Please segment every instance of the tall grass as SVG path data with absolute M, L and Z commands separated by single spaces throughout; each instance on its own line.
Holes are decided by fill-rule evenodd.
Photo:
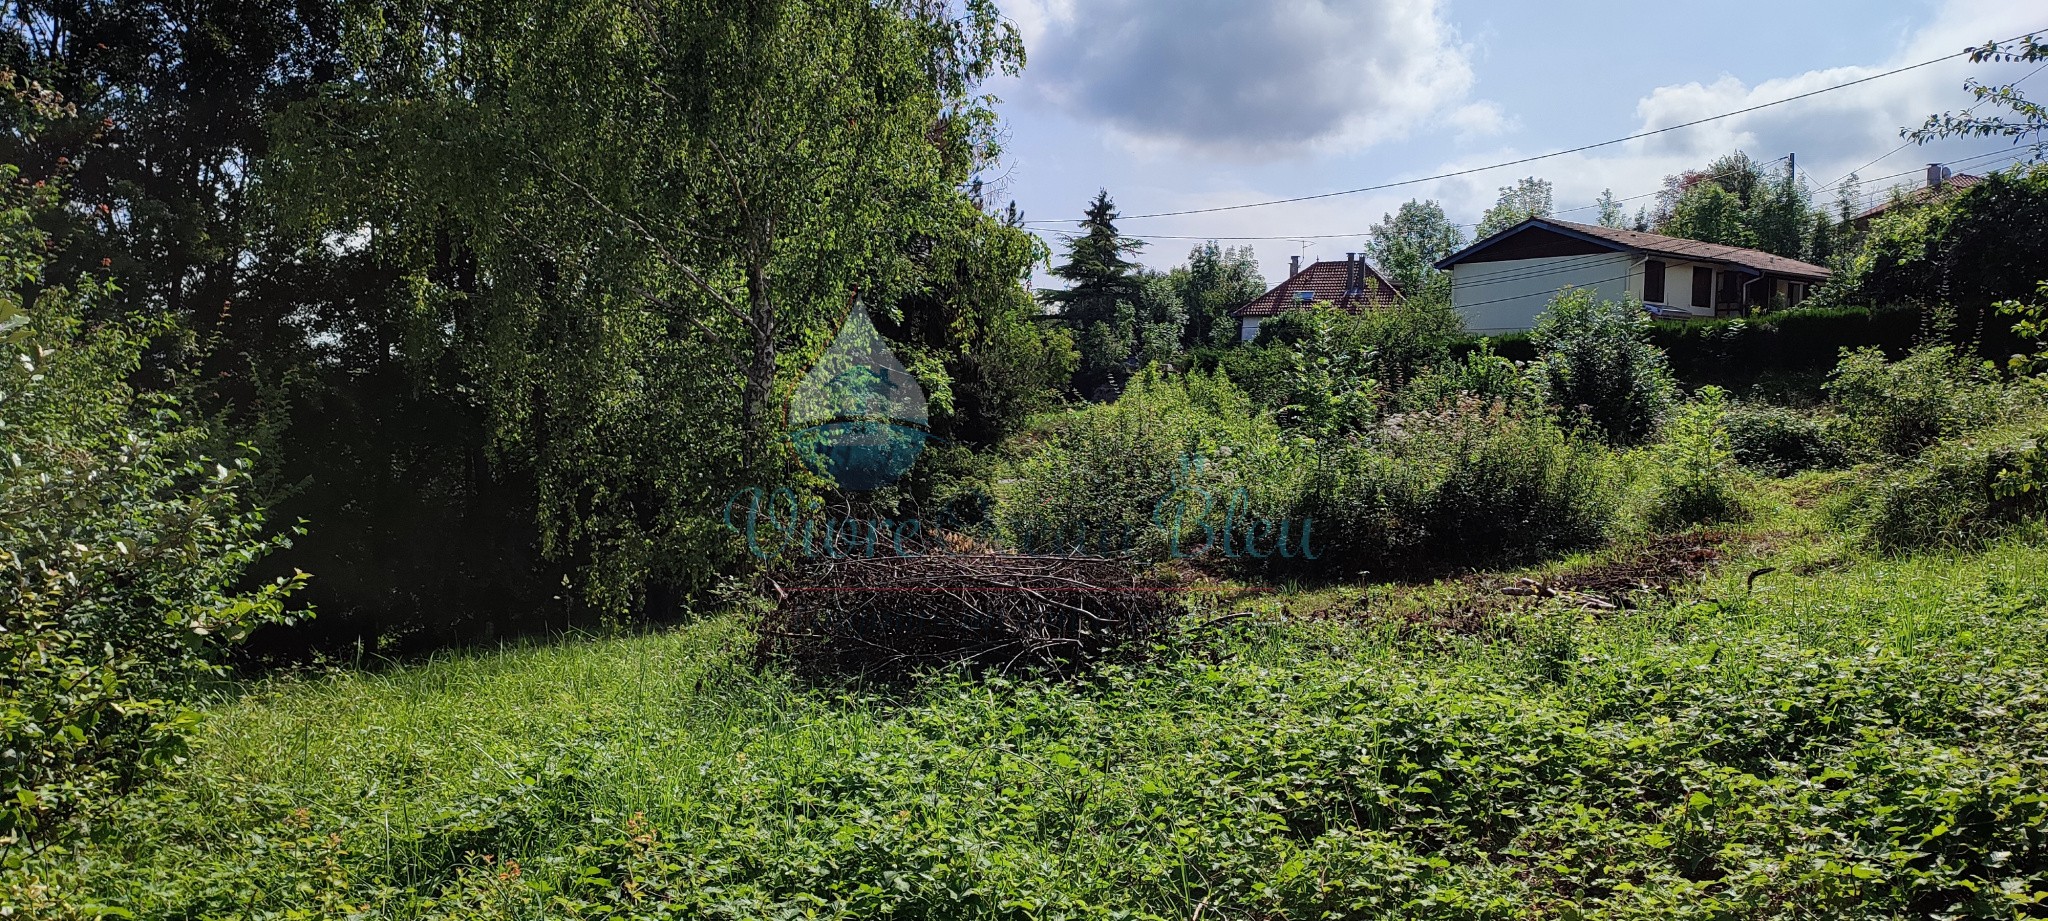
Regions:
M 1172 917 L 1762 917 L 1870 912 L 2010 914 L 2048 886 L 2041 801 L 2048 779 L 2040 689 L 2048 599 L 2038 581 L 2048 549 L 2028 540 L 1905 558 L 1857 557 L 1830 538 L 1794 539 L 1774 520 L 1751 552 L 1667 604 L 1597 616 L 1551 605 L 1503 612 L 1478 634 L 1420 631 L 1355 589 L 1272 598 L 1261 617 L 1195 633 L 1143 665 L 1108 666 L 1078 684 L 940 677 L 901 697 L 802 688 L 743 668 L 746 634 L 726 619 L 655 636 L 527 646 L 368 673 L 266 681 L 216 705 L 179 777 L 111 810 L 99 837 L 72 855 L 44 854 L 10 876 L 12 898 L 44 882 L 74 907 L 101 902 L 147 917 L 281 917 L 287 911 L 380 918 L 763 917 L 945 918 Z M 1314 603 L 1352 612 L 1331 621 L 1303 617 Z

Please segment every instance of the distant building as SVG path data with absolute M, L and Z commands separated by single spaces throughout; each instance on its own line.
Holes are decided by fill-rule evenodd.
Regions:
M 1498 232 L 1436 263 L 1436 267 L 1452 272 L 1452 304 L 1472 333 L 1491 334 L 1528 330 L 1558 291 L 1566 286 L 1589 290 L 1603 300 L 1639 299 L 1653 315 L 1670 318 L 1706 318 L 1745 315 L 1754 307 L 1801 302 L 1812 286 L 1827 279 L 1829 269 L 1756 250 L 1538 216 Z
M 1317 302 L 1327 302 L 1339 309 L 1355 313 L 1368 309 L 1390 307 L 1399 302 L 1400 294 L 1360 253 L 1347 253 L 1344 261 L 1318 261 L 1303 270 L 1299 257 L 1291 257 L 1289 278 L 1265 293 L 1230 312 L 1238 320 L 1240 342 L 1256 338 L 1262 320 L 1292 310 L 1305 308 Z
M 1866 231 L 1875 219 L 1895 209 L 1916 207 L 1942 200 L 1983 181 L 1981 177 L 1970 174 L 1954 174 L 1940 164 L 1928 164 L 1924 185 L 1903 193 L 1895 199 L 1891 198 L 1852 217 L 1846 222 L 1857 234 Z

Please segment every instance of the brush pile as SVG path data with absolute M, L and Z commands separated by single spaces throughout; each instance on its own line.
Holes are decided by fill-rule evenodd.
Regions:
M 897 681 L 920 670 L 957 665 L 996 672 L 1033 668 L 1065 673 L 1124 644 L 1159 637 L 1173 624 L 1176 608 L 1168 583 L 1142 575 L 1128 564 L 1113 559 L 981 553 L 830 559 L 771 574 L 764 589 L 774 606 L 758 623 L 757 664 L 779 663 L 812 680 L 858 676 Z

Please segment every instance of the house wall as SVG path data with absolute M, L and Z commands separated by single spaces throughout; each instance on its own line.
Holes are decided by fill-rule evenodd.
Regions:
M 1719 269 L 1717 265 L 1668 260 L 1665 261 L 1666 280 L 1663 301 L 1651 302 L 1641 296 L 1644 290 L 1643 277 L 1646 266 L 1640 264 L 1632 275 L 1628 292 L 1629 296 L 1659 307 L 1658 313 L 1667 316 L 1680 313 L 1701 317 L 1711 317 L 1715 314 L 1712 306 L 1694 307 L 1691 302 L 1693 271 L 1705 272 L 1711 275 Z
M 1560 289 L 1567 286 L 1591 289 L 1599 299 L 1618 300 L 1641 293 L 1641 257 L 1631 253 L 1605 253 L 1489 262 L 1460 262 L 1452 266 L 1452 303 L 1471 333 L 1492 334 L 1528 330 Z

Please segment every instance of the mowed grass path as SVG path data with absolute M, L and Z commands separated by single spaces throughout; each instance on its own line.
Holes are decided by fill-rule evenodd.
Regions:
M 1980 552 L 1890 559 L 1845 555 L 1824 541 L 1780 537 L 1667 605 L 1599 615 L 1547 606 L 1506 613 L 1472 636 L 1379 623 L 1370 612 L 1313 622 L 1276 613 L 1340 604 L 1355 592 L 1273 598 L 1274 616 L 1183 640 L 1143 665 L 1110 666 L 1081 684 L 942 678 L 897 698 L 800 688 L 745 667 L 748 637 L 730 617 L 651 636 L 570 641 L 440 659 L 379 672 L 264 682 L 212 708 L 182 772 L 114 810 L 92 843 L 40 858 L 4 892 L 31 899 L 43 887 L 139 917 L 1113 918 L 2041 916 L 2048 885 L 2048 551 L 2039 539 L 2012 539 Z M 1746 588 L 1746 574 L 1764 564 L 1782 568 Z

